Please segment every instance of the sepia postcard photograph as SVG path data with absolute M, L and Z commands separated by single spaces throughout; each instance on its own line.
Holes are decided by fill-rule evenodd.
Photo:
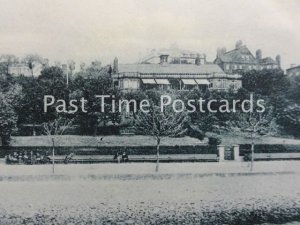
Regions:
M 294 0 L 39 0 L 0 0 L 1 9 L 0 18 L 0 225 L 278 225 L 300 225 L 300 12 L 300 0 Z

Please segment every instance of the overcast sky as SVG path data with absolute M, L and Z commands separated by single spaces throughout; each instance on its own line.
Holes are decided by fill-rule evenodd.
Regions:
M 272 56 L 274 59 L 276 54 L 281 54 L 284 68 L 288 67 L 291 63 L 300 64 L 300 0 L 245 0 L 241 1 L 225 0 L 216 1 L 188 0 L 101 0 L 11 0 L 0 0 L 1 9 L 0 18 L 0 54 L 11 53 L 21 56 L 27 53 L 37 53 L 53 61 L 58 60 L 62 62 L 72 59 L 78 62 L 99 59 L 105 64 L 112 62 L 114 57 L 118 56 L 120 62 L 126 63 L 135 62 L 149 50 L 168 47 L 175 43 L 179 48 L 206 53 L 209 61 L 214 61 L 217 47 L 226 47 L 228 51 L 233 48 L 237 40 L 241 39 L 255 55 L 255 49 L 261 48 L 264 56 Z

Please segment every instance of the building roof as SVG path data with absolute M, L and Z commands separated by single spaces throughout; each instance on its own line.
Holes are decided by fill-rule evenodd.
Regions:
M 239 48 L 234 49 L 230 51 L 226 52 L 219 56 L 219 59 L 224 62 L 243 63 L 247 63 L 252 64 L 257 63 L 257 61 L 248 48 L 244 45 Z
M 215 61 L 217 60 L 221 60 L 222 62 L 229 63 L 233 63 L 252 64 L 262 64 L 269 65 L 271 64 L 276 65 L 277 63 L 275 60 L 270 57 L 267 57 L 259 60 L 253 56 L 249 49 L 245 45 L 240 47 L 224 53 L 218 57 Z
M 259 61 L 260 64 L 277 64 L 277 62 L 270 57 L 265 57 L 267 58 L 264 58 L 260 60 Z
M 198 53 L 201 58 L 205 57 L 205 54 L 199 54 L 198 52 L 194 51 L 180 49 L 176 47 L 173 47 L 169 48 L 164 48 L 156 50 L 156 49 L 151 50 L 151 52 L 149 53 L 141 59 L 140 59 L 138 63 L 146 63 L 154 59 L 155 58 L 159 58 L 161 54 L 162 55 L 167 55 L 171 58 L 188 58 L 193 59 L 197 58 Z
M 287 71 L 295 69 L 300 69 L 300 65 L 296 65 L 298 66 L 293 66 L 287 69 Z
M 214 64 L 205 64 L 201 65 L 189 64 L 119 64 L 118 69 L 120 74 L 121 73 L 130 73 L 151 74 L 210 74 L 219 73 L 224 74 L 224 72 L 218 65 Z

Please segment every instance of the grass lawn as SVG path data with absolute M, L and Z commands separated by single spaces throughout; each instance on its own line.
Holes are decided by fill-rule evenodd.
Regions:
M 156 146 L 156 141 L 153 137 L 149 136 L 136 135 L 132 136 L 118 136 L 114 135 L 110 136 L 100 136 L 96 137 L 90 136 L 66 135 L 61 136 L 56 136 L 55 138 L 57 146 L 89 146 L 93 147 L 100 146 Z M 12 137 L 11 144 L 13 146 L 52 146 L 51 138 L 47 136 L 16 136 Z M 195 138 L 188 137 L 178 138 L 174 138 L 166 137 L 161 140 L 161 145 L 173 146 L 178 145 L 200 145 L 205 143 Z M 102 140 L 99 139 L 102 138 Z
M 110 136 L 100 136 L 96 137 L 90 136 L 66 135 L 61 136 L 56 136 L 55 138 L 57 146 L 88 146 L 92 147 L 101 146 L 156 146 L 156 141 L 153 137 L 147 136 L 136 135 L 128 136 L 118 136 L 114 135 Z M 47 136 L 16 136 L 12 137 L 11 144 L 13 146 L 51 146 L 52 144 L 51 139 Z M 174 138 L 166 137 L 161 140 L 161 145 L 171 146 L 180 145 L 197 145 L 206 144 L 208 140 L 201 141 L 195 138 L 188 137 L 178 138 Z M 300 145 L 300 140 L 277 137 L 266 137 L 257 138 L 255 141 L 256 144 L 295 144 Z M 251 139 L 236 135 L 227 134 L 227 135 L 224 134 L 219 136 L 223 137 L 222 138 L 222 144 L 229 146 L 236 144 L 251 144 Z

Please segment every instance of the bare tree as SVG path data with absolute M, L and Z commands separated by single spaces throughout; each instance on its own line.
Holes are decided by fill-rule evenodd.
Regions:
M 70 72 L 71 77 L 72 76 L 75 69 L 75 66 L 76 64 L 74 60 L 69 60 L 68 63 L 69 70 Z
M 55 146 L 58 135 L 59 136 L 63 135 L 66 130 L 71 126 L 73 121 L 72 120 L 68 120 L 61 117 L 59 117 L 59 118 L 49 122 L 43 123 L 43 128 L 44 134 L 50 137 L 51 138 L 52 146 L 52 171 L 54 175 L 54 167 L 55 159 L 54 161 L 55 153 Z
M 59 61 L 55 61 L 54 64 L 56 67 L 62 68 L 62 63 Z
M 251 143 L 251 162 L 250 171 L 253 171 L 254 167 L 254 156 L 255 140 L 256 140 L 258 136 L 264 135 L 269 133 L 276 128 L 274 128 L 274 124 L 277 125 L 274 122 L 274 118 L 272 115 L 272 109 L 268 109 L 270 110 L 263 112 L 259 112 L 241 113 L 244 115 L 241 115 L 239 123 L 240 129 L 244 134 L 248 135 L 248 138 L 250 135 Z
M 153 106 L 148 113 L 140 111 L 137 115 L 135 121 L 134 127 L 136 133 L 146 135 L 150 135 L 156 139 L 156 151 L 157 149 L 156 158 L 156 167 L 155 171 L 158 172 L 159 168 L 159 153 L 161 141 L 162 137 L 172 137 L 181 136 L 185 134 L 187 130 L 185 127 L 188 117 L 187 113 L 175 113 L 174 111 L 168 110 L 161 112 L 161 108 L 157 106 Z
M 83 71 L 85 70 L 86 64 L 83 62 L 81 62 L 80 65 L 80 70 Z
M 38 64 L 43 64 L 44 60 L 42 57 L 36 54 L 28 54 L 30 55 L 26 55 L 23 60 L 27 65 L 31 72 L 32 77 L 33 75 L 33 70 L 37 63 Z

